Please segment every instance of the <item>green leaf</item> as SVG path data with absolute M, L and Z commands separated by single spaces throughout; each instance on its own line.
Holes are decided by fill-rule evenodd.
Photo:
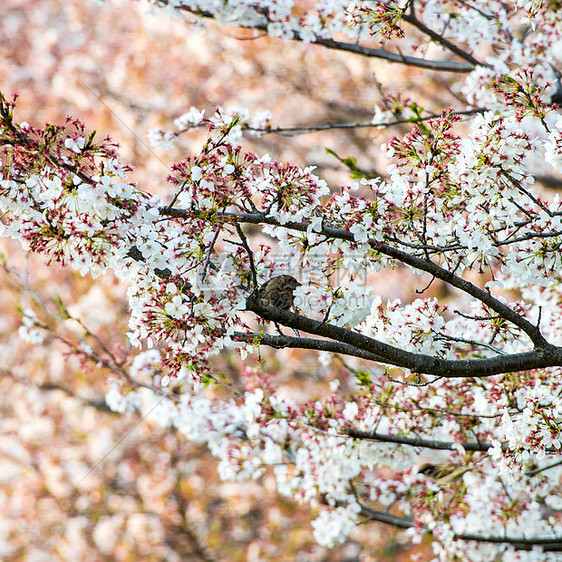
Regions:
M 87 142 L 85 146 L 85 149 L 89 148 L 92 146 L 94 137 L 96 134 L 96 130 L 93 130 L 91 134 L 89 136 Z
M 359 370 L 355 373 L 355 374 L 357 382 L 358 385 L 363 387 L 370 388 L 371 386 L 371 382 L 370 375 L 369 371 Z
M 364 170 L 357 164 L 357 160 L 353 157 L 342 157 L 338 155 L 335 151 L 329 148 L 325 147 L 326 152 L 331 155 L 337 158 L 343 165 L 347 167 L 350 173 L 349 176 L 353 179 L 362 179 L 360 178 L 372 179 L 380 177 L 380 175 L 374 171 Z

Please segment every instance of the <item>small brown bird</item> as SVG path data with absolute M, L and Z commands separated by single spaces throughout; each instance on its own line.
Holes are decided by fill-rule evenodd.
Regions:
M 262 285 L 259 291 L 259 298 L 270 305 L 285 310 L 290 310 L 294 303 L 294 290 L 301 285 L 295 278 L 289 275 L 280 275 L 270 279 Z
M 418 472 L 423 474 L 441 486 L 449 486 L 460 480 L 465 473 L 471 470 L 474 467 L 456 463 L 452 463 L 436 464 L 426 463 L 420 467 Z

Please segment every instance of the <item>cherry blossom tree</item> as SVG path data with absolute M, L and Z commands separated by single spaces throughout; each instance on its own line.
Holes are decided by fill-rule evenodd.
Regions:
M 122 159 L 117 145 L 72 116 L 60 124 L 31 124 L 18 118 L 16 99 L 3 92 L 0 102 L 2 236 L 17 240 L 25 250 L 98 279 L 112 273 L 126 286 L 129 310 L 127 338 L 135 351 L 123 347 L 119 354 L 87 329 L 61 300 L 56 309 L 26 310 L 19 336 L 41 346 L 46 336 L 66 346 L 70 358 L 95 363 L 107 373 L 106 406 L 118 413 L 135 412 L 189 441 L 206 447 L 217 460 L 221 480 L 239 482 L 273 478 L 279 494 L 319 510 L 312 525 L 317 543 L 330 549 L 344 542 L 360 523 L 404 529 L 409 542 L 429 542 L 436 560 L 558 560 L 562 549 L 561 487 L 562 363 L 561 203 L 555 191 L 562 171 L 562 122 L 556 104 L 562 95 L 558 67 L 562 68 L 561 11 L 556 2 L 340 2 L 294 3 L 277 1 L 195 2 L 149 1 L 153 18 L 181 17 L 186 33 L 222 27 L 275 40 L 280 53 L 294 42 L 355 57 L 380 59 L 417 75 L 431 72 L 434 91 L 457 100 L 430 113 L 408 92 L 386 92 L 369 121 L 277 126 L 274 114 L 222 107 L 210 111 L 190 105 L 169 125 L 151 130 L 152 145 L 168 150 L 193 132 L 207 131 L 201 146 L 172 166 L 166 192 L 158 194 Z M 336 187 L 307 163 L 282 161 L 260 148 L 268 137 L 324 131 L 337 138 L 342 129 L 384 130 L 388 137 L 373 160 L 327 150 L 348 172 L 351 180 Z M 292 392 L 280 384 L 271 362 L 285 359 L 290 350 L 303 350 L 310 380 Z M 260 286 L 282 273 L 298 278 L 293 309 L 284 310 L 260 298 Z M 67 327 L 71 321 L 78 327 L 64 338 L 44 315 Z M 224 368 L 236 350 L 236 372 Z

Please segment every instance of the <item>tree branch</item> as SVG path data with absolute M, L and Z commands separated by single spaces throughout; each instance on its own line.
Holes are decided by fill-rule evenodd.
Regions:
M 467 52 L 443 37 L 443 36 L 426 26 L 413 15 L 403 14 L 402 19 L 415 27 L 423 33 L 429 36 L 434 41 L 446 49 L 455 54 L 469 63 L 474 66 L 484 66 L 489 67 L 489 65 L 479 61 Z
M 322 131 L 338 129 L 351 129 L 373 127 L 377 128 L 394 126 L 402 124 L 409 124 L 426 121 L 441 117 L 440 113 L 413 119 L 412 118 L 398 119 L 387 122 L 375 122 L 371 121 L 365 122 L 347 123 L 343 123 L 320 125 L 281 127 L 272 127 L 260 128 L 246 125 L 242 125 L 242 130 L 246 130 L 266 134 L 274 133 L 288 136 L 303 133 L 312 133 Z M 484 108 L 475 108 L 470 110 L 451 112 L 451 115 L 470 116 L 484 113 L 488 110 Z M 204 126 L 204 123 L 196 127 Z M 184 131 L 180 131 L 178 134 Z
M 400 63 L 425 69 L 448 72 L 470 73 L 475 68 L 475 63 L 469 62 L 460 62 L 429 60 L 403 55 L 399 53 L 393 53 L 384 49 L 378 49 L 366 47 L 355 43 L 348 43 L 326 38 L 316 37 L 314 43 L 333 49 L 355 53 L 363 56 L 382 59 L 394 63 Z M 300 40 L 298 37 L 293 40 Z M 481 64 L 477 60 L 476 64 Z
M 376 432 L 364 431 L 352 428 L 347 428 L 346 434 L 355 439 L 363 439 L 376 441 L 393 443 L 411 446 L 425 448 L 440 450 L 456 450 L 460 443 L 449 441 L 451 442 L 417 438 L 413 438 L 405 436 L 381 434 Z M 460 444 L 466 451 L 479 451 L 486 452 L 493 446 L 488 443 L 475 443 L 468 442 Z
M 273 307 L 250 295 L 246 302 L 246 310 L 254 312 L 264 319 L 275 322 L 297 330 L 328 338 L 335 342 L 286 336 L 258 336 L 264 344 L 279 348 L 283 347 L 317 349 L 358 356 L 366 359 L 407 369 L 415 373 L 436 375 L 447 378 L 464 377 L 484 377 L 500 374 L 562 365 L 562 348 L 551 345 L 532 351 L 481 359 L 449 360 L 407 351 L 348 329 L 305 317 L 292 312 Z
M 371 247 L 382 254 L 397 260 L 418 270 L 424 271 L 475 298 L 521 329 L 530 339 L 536 347 L 544 352 L 558 354 L 554 345 L 550 345 L 540 332 L 539 328 L 514 311 L 508 306 L 495 298 L 488 292 L 467 281 L 448 270 L 443 268 L 426 258 L 421 258 L 387 244 L 369 238 L 368 242 Z M 218 216 L 225 220 L 258 224 L 268 224 L 302 232 L 306 232 L 310 223 L 304 222 L 288 221 L 282 225 L 278 220 L 263 213 L 225 213 Z M 334 227 L 322 225 L 316 232 L 330 238 L 340 239 L 355 243 L 354 234 Z M 171 217 L 186 218 L 193 216 L 193 211 L 189 211 L 175 208 L 160 207 L 160 213 Z
M 518 550 L 531 550 L 536 546 L 541 546 L 543 551 L 552 552 L 562 552 L 562 537 L 548 538 L 539 537 L 531 538 L 504 536 L 506 537 L 482 536 L 462 533 L 460 534 L 455 534 L 455 539 L 460 540 L 493 543 L 498 544 L 508 544 L 512 545 Z M 361 514 L 370 520 L 377 521 L 404 529 L 410 528 L 415 526 L 413 519 L 390 515 L 389 513 L 375 510 L 361 504 Z

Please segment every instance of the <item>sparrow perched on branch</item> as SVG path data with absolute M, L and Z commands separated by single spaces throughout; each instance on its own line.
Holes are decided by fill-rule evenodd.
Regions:
M 442 486 L 449 486 L 460 480 L 465 473 L 471 470 L 474 467 L 458 463 L 450 463 L 436 464 L 426 463 L 420 467 L 418 472 L 425 475 L 436 483 Z
M 301 285 L 295 278 L 289 275 L 280 275 L 270 279 L 262 285 L 259 291 L 259 298 L 270 305 L 285 310 L 290 310 L 294 303 L 294 290 Z

